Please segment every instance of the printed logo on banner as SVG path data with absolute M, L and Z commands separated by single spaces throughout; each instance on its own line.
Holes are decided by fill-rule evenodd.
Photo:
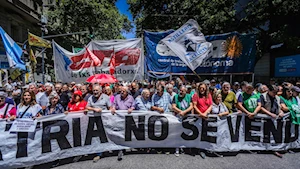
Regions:
M 126 49 L 119 51 L 115 53 L 115 66 L 126 65 L 136 65 L 139 59 L 140 55 L 140 49 L 134 48 L 132 49 Z M 71 62 L 72 62 L 69 67 L 70 67 L 71 70 L 81 70 L 79 69 L 94 67 L 93 62 L 93 60 L 87 53 L 71 57 Z M 95 50 L 91 52 L 104 64 L 105 65 L 101 65 L 107 67 L 109 62 L 105 62 L 103 63 L 103 61 L 109 59 L 112 54 L 113 51 L 112 50 L 106 51 Z

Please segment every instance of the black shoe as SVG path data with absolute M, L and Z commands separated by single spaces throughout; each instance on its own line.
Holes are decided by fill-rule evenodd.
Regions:
M 123 151 L 121 149 L 118 153 L 118 161 L 121 161 L 123 156 Z

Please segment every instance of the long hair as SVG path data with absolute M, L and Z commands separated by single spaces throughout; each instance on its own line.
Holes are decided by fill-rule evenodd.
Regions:
M 24 96 L 26 92 L 27 93 L 28 92 L 29 93 L 31 97 L 30 106 L 32 106 L 36 104 L 37 104 L 36 101 L 36 97 L 34 93 L 27 90 L 25 90 L 22 94 L 21 98 L 20 107 L 24 106 L 25 104 Z
M 292 89 L 290 88 L 292 87 L 284 86 L 283 85 L 282 95 L 281 96 L 286 99 L 288 100 L 288 98 L 286 92 Z M 292 96 L 291 95 L 291 97 L 292 97 Z
M 197 91 L 196 91 L 199 97 L 201 96 L 205 96 L 207 99 L 209 95 L 209 89 L 207 85 L 203 82 L 200 82 L 197 88 Z M 206 87 L 206 89 L 204 95 L 200 94 L 200 90 L 199 89 L 201 85 L 205 85 Z

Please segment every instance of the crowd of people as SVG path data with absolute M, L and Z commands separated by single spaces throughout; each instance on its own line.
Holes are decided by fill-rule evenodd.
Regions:
M 245 81 L 231 84 L 227 82 L 216 83 L 216 80 L 204 80 L 203 82 L 195 83 L 184 82 L 175 80 L 163 81 L 157 81 L 149 82 L 140 82 L 105 84 L 77 84 L 74 82 L 68 84 L 58 83 L 49 83 L 41 84 L 31 83 L 21 88 L 21 84 L 9 81 L 0 91 L 0 118 L 12 121 L 18 118 L 37 118 L 54 114 L 91 111 L 96 113 L 100 113 L 104 110 L 110 110 L 113 115 L 118 110 L 125 110 L 130 114 L 133 110 L 151 111 L 155 111 L 162 114 L 170 114 L 176 116 L 179 120 L 189 114 L 194 114 L 199 116 L 200 118 L 207 119 L 209 114 L 216 114 L 221 117 L 235 112 L 244 113 L 250 118 L 254 118 L 255 115 L 259 113 L 265 114 L 273 118 L 278 118 L 282 117 L 289 112 L 292 122 L 296 124 L 300 124 L 300 100 L 299 96 L 300 90 L 300 83 L 293 84 L 286 82 L 277 85 L 274 80 L 267 84 L 263 84 L 259 83 L 254 85 Z M 174 154 L 178 157 L 183 150 L 177 147 Z M 98 153 L 93 160 L 95 162 L 101 158 L 102 153 Z M 122 159 L 123 152 L 121 149 L 118 153 L 118 160 Z M 205 158 L 205 153 L 200 151 L 201 157 Z M 161 153 L 161 149 L 157 149 L 157 153 Z M 277 156 L 282 156 L 277 151 Z M 168 154 L 171 152 L 167 151 L 164 153 Z

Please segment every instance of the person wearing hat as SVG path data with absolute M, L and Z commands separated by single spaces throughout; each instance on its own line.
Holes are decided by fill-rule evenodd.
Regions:
M 76 90 L 73 94 L 73 96 L 71 100 L 68 105 L 68 112 L 81 111 L 85 110 L 86 108 L 87 102 L 84 100 L 83 99 L 82 92 L 80 90 Z
M 6 92 L 0 91 L 0 118 L 3 119 L 9 119 L 11 120 L 15 118 L 16 116 L 16 109 L 14 105 L 12 104 L 6 103 L 5 101 L 8 96 L 8 94 Z
M 239 95 L 237 107 L 243 112 L 250 118 L 254 118 L 255 115 L 259 112 L 261 108 L 261 104 L 260 95 L 256 94 L 254 94 L 254 89 L 252 85 L 251 84 L 247 84 L 245 87 L 246 90 L 240 95 Z
M 294 86 L 292 87 L 293 95 L 296 99 L 299 106 L 300 106 L 300 97 L 299 99 L 300 88 L 296 86 Z

